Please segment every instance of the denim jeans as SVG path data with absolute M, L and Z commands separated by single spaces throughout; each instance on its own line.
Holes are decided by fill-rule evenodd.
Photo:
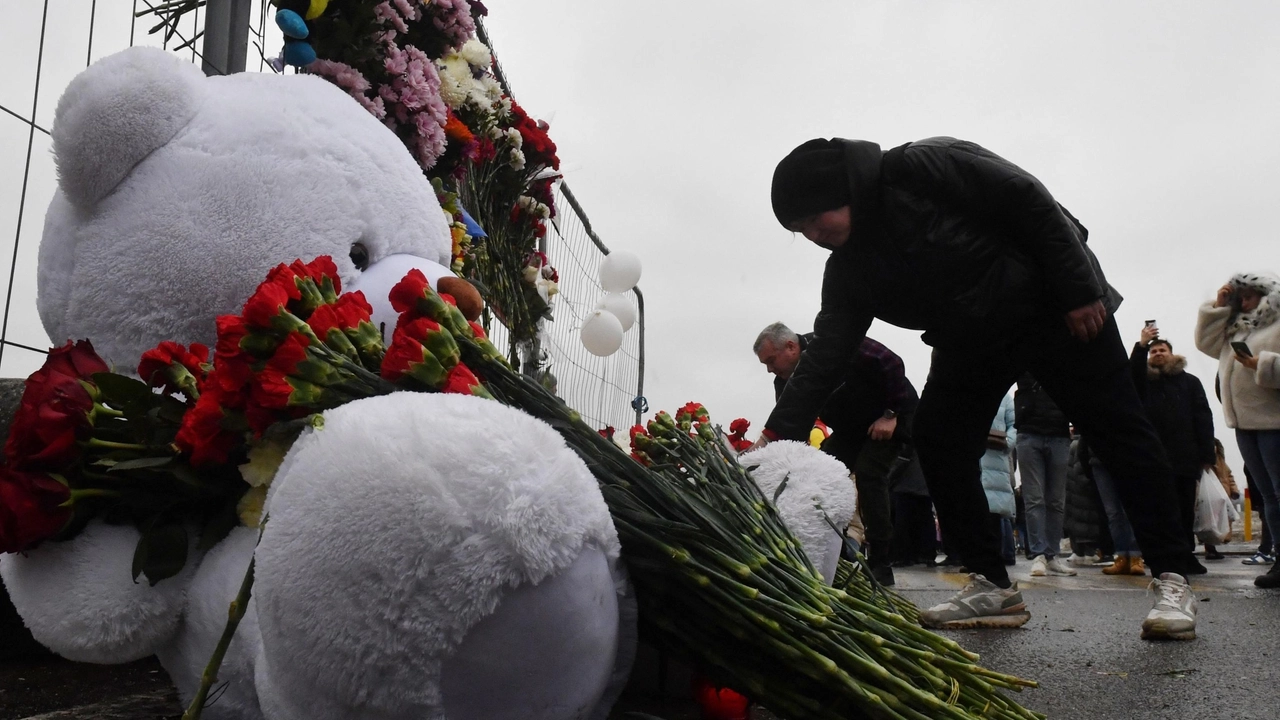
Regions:
M 1141 553 L 1127 516 L 1123 508 L 1112 477 L 1096 457 L 1091 459 L 1092 473 L 1107 516 L 1108 526 L 1114 545 L 1114 555 L 1119 556 L 1141 557 Z
M 1058 553 L 1063 533 L 1067 469 L 1070 447 L 1070 438 L 1045 436 L 1028 433 L 1019 433 L 1016 441 L 1018 461 L 1021 470 L 1022 490 L 1031 556 L 1043 555 L 1052 560 Z
M 1280 527 L 1280 430 L 1246 430 L 1236 429 L 1237 442 L 1247 468 L 1264 500 L 1264 509 L 1266 523 L 1271 532 L 1273 545 L 1276 541 L 1277 531 Z

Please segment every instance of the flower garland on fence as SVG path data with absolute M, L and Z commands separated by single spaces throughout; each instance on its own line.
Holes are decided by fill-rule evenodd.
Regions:
M 453 269 L 475 281 L 499 320 L 510 329 L 513 344 L 535 340 L 540 319 L 551 319 L 549 294 L 535 282 L 522 279 L 523 260 L 537 248 L 555 211 L 551 185 L 558 176 L 559 160 L 546 123 L 534 120 L 504 92 L 493 71 L 494 60 L 489 48 L 475 38 L 476 18 L 488 12 L 475 0 L 330 0 L 321 7 L 313 0 L 273 0 L 278 8 L 277 22 L 288 37 L 282 61 L 292 62 L 342 88 L 396 133 L 436 185 L 437 193 L 456 227 Z M 486 236 L 476 238 L 466 233 L 460 208 L 466 207 Z M 307 44 L 305 53 L 297 50 L 299 42 Z

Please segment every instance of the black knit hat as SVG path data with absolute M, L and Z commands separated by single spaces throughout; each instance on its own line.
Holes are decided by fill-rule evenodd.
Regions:
M 772 179 L 771 200 L 774 213 L 780 223 L 789 228 L 795 221 L 817 214 L 851 204 L 849 180 L 845 162 L 843 146 L 837 140 L 815 139 L 801 144 L 778 163 Z

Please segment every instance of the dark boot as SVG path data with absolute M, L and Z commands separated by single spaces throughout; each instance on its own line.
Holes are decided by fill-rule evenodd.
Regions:
M 873 567 L 871 571 L 874 578 L 883 586 L 895 586 L 895 581 L 894 574 L 891 567 L 886 565 L 886 566 Z
M 1265 574 L 1255 578 L 1254 584 L 1258 587 L 1271 589 L 1280 588 L 1280 562 L 1278 562 Z

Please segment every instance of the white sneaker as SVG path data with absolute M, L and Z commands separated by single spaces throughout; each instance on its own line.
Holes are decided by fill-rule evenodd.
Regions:
M 1142 627 L 1141 638 L 1149 640 L 1195 640 L 1196 617 L 1198 602 L 1185 578 L 1180 575 L 1172 573 L 1162 573 L 1159 578 L 1152 581 L 1149 587 L 1159 592 L 1159 597 L 1143 622 Z
M 1068 565 L 1076 567 L 1091 567 L 1099 560 L 1100 555 L 1095 553 L 1093 556 L 1084 556 L 1072 553 L 1066 561 Z
M 1032 566 L 1030 573 L 1031 577 L 1042 577 L 1047 575 L 1047 562 L 1044 555 L 1038 555 L 1033 559 Z
M 1077 572 L 1060 559 L 1054 558 L 1047 563 L 1046 568 L 1048 575 L 1055 576 L 1076 576 Z
M 1015 580 L 1008 589 L 1000 589 L 981 575 L 972 573 L 968 577 L 968 582 L 962 590 L 947 601 L 920 612 L 921 627 L 936 629 L 1006 628 L 1019 627 L 1029 621 L 1030 616 Z

